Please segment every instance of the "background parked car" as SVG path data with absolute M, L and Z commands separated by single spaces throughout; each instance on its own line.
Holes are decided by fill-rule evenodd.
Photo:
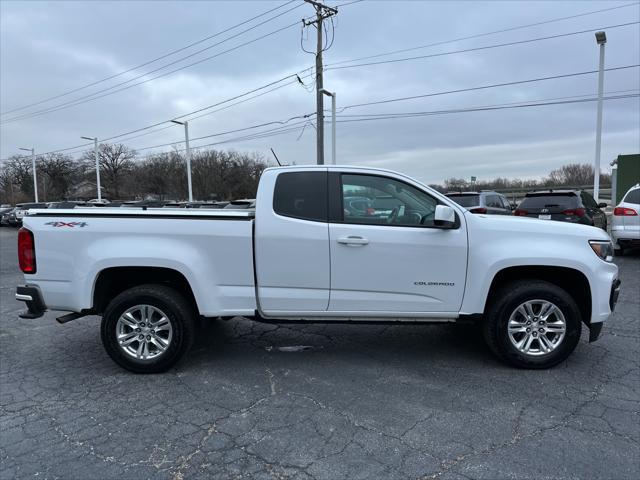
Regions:
M 21 204 L 17 204 L 15 209 L 11 212 L 8 219 L 9 225 L 16 227 L 22 226 L 22 219 L 27 211 L 31 209 L 47 209 L 47 203 L 23 203 Z
M 9 215 L 14 209 L 14 207 L 8 206 L 3 206 L 0 210 L 0 227 L 5 226 L 9 226 L 8 219 Z
M 221 209 L 230 203 L 228 202 L 199 202 L 196 201 L 192 202 L 181 202 L 175 204 L 180 208 L 198 208 L 217 209 Z M 164 207 L 168 207 L 171 205 L 167 205 Z M 173 203 L 172 202 L 171 206 L 175 205 Z
M 78 206 L 84 206 L 86 202 L 70 201 L 60 201 L 58 202 L 49 202 L 47 208 L 50 209 L 72 209 Z
M 640 247 L 640 184 L 635 184 L 625 195 L 622 200 L 614 209 L 612 217 L 611 236 L 614 243 L 614 252 L 618 255 L 622 255 L 625 249 L 631 247 Z
M 246 209 L 255 208 L 255 203 L 256 203 L 255 199 L 242 199 L 238 200 L 233 200 L 227 205 L 222 208 L 226 209 Z
M 125 202 L 120 205 L 120 208 L 163 208 L 168 202 L 157 200 L 143 200 L 139 201 L 131 201 Z M 114 205 L 111 202 L 108 206 L 110 207 Z
M 607 220 L 605 212 L 600 209 L 607 207 L 605 203 L 597 203 L 589 192 L 582 190 L 549 190 L 527 193 L 513 215 L 539 218 L 545 220 L 551 220 L 578 223 L 599 227 L 606 231 L 607 227 Z
M 452 192 L 445 194 L 450 198 L 457 203 L 468 210 L 472 213 L 487 214 L 512 215 L 512 209 L 511 205 L 505 196 L 494 191 L 483 191 L 481 192 Z

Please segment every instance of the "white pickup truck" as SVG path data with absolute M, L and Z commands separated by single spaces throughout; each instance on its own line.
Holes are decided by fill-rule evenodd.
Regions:
M 29 210 L 18 238 L 19 264 L 25 275 L 25 284 L 17 287 L 16 298 L 28 304 L 22 318 L 39 318 L 48 309 L 72 312 L 57 318 L 62 324 L 86 315 L 102 315 L 101 334 L 105 349 L 118 365 L 136 372 L 158 372 L 173 366 L 191 345 L 197 318 L 241 316 L 264 322 L 426 323 L 471 321 L 480 323 L 490 349 L 513 366 L 544 369 L 565 360 L 578 344 L 583 322 L 590 330 L 590 341 L 595 340 L 615 307 L 620 283 L 609 236 L 599 228 L 537 219 L 472 214 L 443 195 L 406 176 L 386 170 L 336 166 L 268 168 L 261 177 L 254 210 L 112 209 Z

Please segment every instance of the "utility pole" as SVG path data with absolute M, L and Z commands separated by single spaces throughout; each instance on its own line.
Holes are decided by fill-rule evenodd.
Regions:
M 96 171 L 96 176 L 97 196 L 98 202 L 102 203 L 101 202 L 101 190 L 100 171 L 99 160 L 98 141 L 98 137 L 88 137 L 82 136 L 81 139 L 92 140 L 94 141 L 94 156 Z
M 316 116 L 317 122 L 317 165 L 324 165 L 324 118 L 323 77 L 323 65 L 322 54 L 324 49 L 323 44 L 323 20 L 337 14 L 337 9 L 325 5 L 315 0 L 303 0 L 307 3 L 311 4 L 316 10 L 316 19 L 307 21 L 303 20 L 304 26 L 315 25 L 317 32 L 317 42 L 315 68 L 316 70 L 316 104 L 317 112 Z
M 191 154 L 190 149 L 189 138 L 188 121 L 183 122 L 176 120 L 171 120 L 172 123 L 178 124 L 184 126 L 185 134 L 185 144 L 186 148 L 185 153 L 186 157 L 187 171 L 188 195 L 188 201 L 193 202 L 192 184 L 191 165 Z
M 34 194 L 34 198 L 36 203 L 38 203 L 38 196 L 37 175 L 36 171 L 35 152 L 34 154 L 35 150 L 34 148 L 18 148 L 21 150 L 26 151 L 30 151 L 31 153 L 32 167 L 33 176 Z
M 332 164 L 336 165 L 336 92 L 330 92 L 323 88 L 322 93 L 332 98 Z
M 595 34 L 597 44 L 599 45 L 599 64 L 598 87 L 597 117 L 596 138 L 595 166 L 594 171 L 594 192 L 593 196 L 596 202 L 599 202 L 599 191 L 601 148 L 602 120 L 603 96 L 604 66 L 606 35 L 604 31 L 600 31 Z

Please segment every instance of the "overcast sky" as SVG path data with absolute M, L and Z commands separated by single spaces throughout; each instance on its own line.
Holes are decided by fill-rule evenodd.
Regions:
M 208 2 L 166 1 L 123 2 L 72 1 L 32 2 L 0 1 L 0 98 L 3 124 L 0 131 L 0 158 L 18 153 L 17 147 L 35 147 L 38 153 L 83 144 L 80 135 L 105 138 L 161 122 L 244 93 L 312 66 L 315 58 L 300 48 L 315 49 L 315 29 L 295 26 L 199 64 L 102 98 L 37 116 L 25 115 L 64 105 L 118 84 L 123 88 L 231 48 L 291 24 L 313 13 L 313 7 L 298 0 L 244 25 L 161 60 L 65 96 L 21 110 L 14 110 L 110 77 L 233 26 L 285 3 L 261 1 Z M 594 162 L 596 101 L 547 106 L 339 123 L 337 141 L 338 163 L 375 166 L 399 170 L 431 184 L 452 176 L 485 179 L 501 176 L 536 177 L 569 162 Z M 364 1 L 342 6 L 335 20 L 334 42 L 323 56 L 327 64 L 440 42 L 448 43 L 350 64 L 428 55 L 607 27 L 606 68 L 640 64 L 640 32 L 637 24 L 612 27 L 640 20 L 640 5 L 632 2 L 566 1 L 506 2 Z M 337 92 L 338 108 L 376 101 L 594 70 L 598 69 L 598 50 L 592 30 L 581 34 L 497 48 L 399 62 L 325 71 L 324 88 Z M 591 98 L 597 93 L 597 75 L 593 74 L 353 108 L 342 111 L 340 120 L 360 119 L 343 115 L 436 111 L 570 97 Z M 314 80 L 301 74 L 307 87 L 292 83 L 260 97 L 190 121 L 190 137 L 194 138 L 315 112 Z M 640 103 L 636 97 L 604 101 L 603 166 L 620 154 L 640 152 Z M 271 146 L 285 163 L 315 164 L 315 129 L 293 121 L 297 129 L 272 137 L 225 143 L 215 148 L 260 152 L 270 157 Z M 639 67 L 606 72 L 604 88 L 613 95 L 637 94 L 640 87 Z M 136 149 L 173 142 L 183 149 L 183 129 L 176 125 L 136 138 L 123 137 L 124 143 Z M 457 42 L 450 40 L 625 5 L 631 6 Z M 277 124 L 253 130 L 192 141 L 193 147 L 275 128 Z M 179 62 L 184 57 L 237 34 L 235 38 Z M 326 129 L 326 161 L 330 162 L 330 125 Z M 279 17 L 244 34 L 238 33 L 281 13 Z M 168 147 L 140 150 L 140 154 L 172 149 Z M 326 2 L 333 6 L 350 0 Z

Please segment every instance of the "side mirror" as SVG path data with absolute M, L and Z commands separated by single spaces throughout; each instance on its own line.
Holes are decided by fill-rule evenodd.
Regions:
M 601 208 L 606 208 L 607 206 L 607 204 L 603 202 L 599 203 L 598 204 L 598 208 L 603 209 Z
M 435 210 L 434 219 L 434 226 L 441 228 L 454 228 L 456 221 L 455 211 L 452 207 L 445 205 L 437 205 Z

